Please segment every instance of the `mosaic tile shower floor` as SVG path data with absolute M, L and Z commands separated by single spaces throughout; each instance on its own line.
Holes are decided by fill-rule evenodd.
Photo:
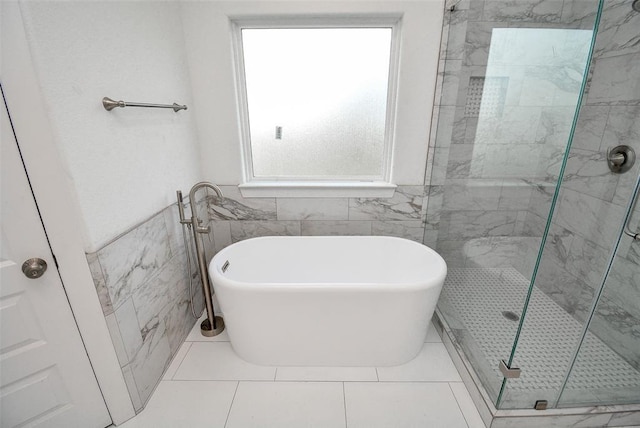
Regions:
M 451 268 L 448 274 L 442 294 L 440 307 L 454 331 L 465 331 L 465 336 L 457 339 L 463 342 L 472 338 L 474 350 L 482 354 L 474 357 L 485 362 L 476 367 L 481 378 L 486 379 L 493 385 L 500 385 L 502 376 L 498 368 L 498 362 L 509 357 L 519 322 L 505 318 L 502 312 L 509 311 L 521 316 L 529 281 L 514 268 Z M 534 288 L 515 356 L 514 365 L 522 369 L 521 378 L 509 380 L 503 404 L 509 408 L 521 406 L 529 407 L 537 399 L 554 400 L 561 386 L 583 326 L 542 291 Z M 587 403 L 600 397 L 614 397 L 629 390 L 640 391 L 640 373 L 592 333 L 587 333 L 580 355 L 580 364 L 576 364 L 564 393 L 570 400 Z

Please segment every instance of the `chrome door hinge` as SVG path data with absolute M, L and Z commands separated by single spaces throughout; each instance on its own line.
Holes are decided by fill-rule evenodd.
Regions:
M 510 368 L 504 360 L 501 360 L 499 364 L 499 368 L 501 372 L 505 378 L 519 378 L 521 373 L 521 369 L 519 368 Z

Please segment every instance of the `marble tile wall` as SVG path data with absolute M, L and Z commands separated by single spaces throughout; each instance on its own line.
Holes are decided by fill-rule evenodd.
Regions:
M 281 235 L 303 236 L 324 235 L 365 235 L 396 236 L 422 242 L 424 233 L 428 188 L 424 186 L 398 186 L 393 197 L 388 199 L 366 198 L 243 198 L 237 186 L 221 186 L 225 198 L 219 198 L 212 195 L 209 199 L 209 216 L 213 229 L 215 252 L 232 243 L 253 237 Z
M 446 10 L 439 71 L 440 96 L 436 101 L 425 184 L 429 192 L 424 242 L 436 248 L 452 267 L 475 265 L 494 267 L 506 262 L 512 263 L 526 276 L 532 272 L 531 263 L 517 264 L 524 258 L 535 259 L 537 253 L 529 243 L 543 235 L 574 111 L 575 91 L 581 80 L 573 53 L 584 55 L 584 42 L 579 49 L 569 40 L 565 46 L 572 64 L 566 69 L 542 67 L 535 70 L 521 63 L 509 69 L 489 65 L 489 44 L 494 29 L 524 28 L 555 29 L 592 29 L 598 2 L 594 0 L 522 0 L 504 1 L 463 0 L 446 2 L 448 7 L 455 5 L 455 11 Z M 633 184 L 640 171 L 640 164 L 624 176 L 612 174 L 606 164 L 606 149 L 619 144 L 628 144 L 640 151 L 640 82 L 635 76 L 640 76 L 640 14 L 633 12 L 627 0 L 605 0 L 587 86 L 564 176 L 564 180 L 539 271 L 536 284 L 579 321 L 585 320 L 607 264 Z M 638 245 L 623 238 L 609 279 L 591 327 L 592 331 L 634 366 L 640 368 L 640 307 L 640 261 Z M 504 96 L 504 116 L 495 121 L 464 115 L 470 78 L 492 75 L 509 77 L 509 85 Z M 637 207 L 632 229 L 640 228 L 640 214 Z
M 189 282 L 185 249 L 178 219 L 177 207 L 172 205 L 96 252 L 86 255 L 103 311 L 136 413 L 143 408 L 172 358 L 196 321 L 191 312 Z M 197 312 L 204 306 L 198 275 L 194 275 L 192 293 Z M 194 265 L 192 272 L 197 272 Z
M 551 247 L 546 249 L 542 269 L 549 277 L 535 283 L 540 287 L 555 291 L 556 299 L 576 314 L 578 319 L 584 319 L 592 303 L 593 292 L 601 286 L 604 272 L 615 244 L 632 190 L 640 171 L 640 165 L 636 164 L 632 170 L 624 174 L 614 174 L 608 169 L 606 161 L 607 149 L 625 143 L 640 152 L 640 127 L 637 120 L 640 115 L 640 82 L 635 76 L 640 76 L 640 36 L 636 30 L 640 27 L 640 14 L 632 10 L 628 1 L 606 0 L 597 37 L 591 66 L 592 70 L 581 109 L 550 234 Z M 637 303 L 640 299 L 640 262 L 638 244 L 623 236 L 594 319 L 591 325 L 591 330 L 636 368 L 640 369 L 640 308 Z M 632 231 L 640 228 L 640 211 L 636 208 L 630 225 Z M 557 278 L 561 275 L 570 278 L 571 284 L 559 284 Z M 548 193 L 540 198 L 549 198 Z
M 456 4 L 454 10 L 446 10 L 440 65 L 441 97 L 436 99 L 433 122 L 435 130 L 429 144 L 430 161 L 425 182 L 430 192 L 426 219 L 425 242 L 441 251 L 451 266 L 457 266 L 470 260 L 463 254 L 466 241 L 477 238 L 508 236 L 533 237 L 542 236 L 550 204 L 545 196 L 553 191 L 575 110 L 590 40 L 589 32 L 575 30 L 592 28 L 597 1 L 580 1 L 581 8 L 567 0 L 505 1 L 463 0 L 446 5 Z M 469 103 L 474 97 L 469 88 L 473 78 L 485 78 L 485 87 L 492 78 L 507 82 L 499 99 L 502 104 L 499 114 L 486 109 L 490 101 L 483 90 L 482 106 L 478 114 L 469 114 Z

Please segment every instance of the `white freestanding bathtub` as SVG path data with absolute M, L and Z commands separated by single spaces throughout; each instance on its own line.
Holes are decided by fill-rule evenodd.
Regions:
M 414 358 L 420 351 L 446 275 L 446 263 L 435 251 L 421 244 L 401 238 L 360 236 L 303 237 L 294 236 L 253 238 L 233 244 L 219 252 L 211 261 L 209 270 L 233 348 L 244 360 L 260 365 L 289 366 L 389 366 L 401 364 Z

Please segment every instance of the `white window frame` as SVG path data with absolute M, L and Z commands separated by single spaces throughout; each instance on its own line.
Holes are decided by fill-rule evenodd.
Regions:
M 400 56 L 401 15 L 372 16 L 290 17 L 248 18 L 232 19 L 231 24 L 239 121 L 242 149 L 243 183 L 239 185 L 242 196 L 247 197 L 392 197 L 397 186 L 391 182 L 392 164 L 393 160 L 395 127 Z M 363 180 L 356 177 L 335 179 L 319 179 L 279 177 L 254 177 L 249 124 L 248 104 L 244 68 L 242 29 L 270 29 L 296 28 L 391 28 L 391 41 L 383 155 L 382 175 L 377 180 Z

